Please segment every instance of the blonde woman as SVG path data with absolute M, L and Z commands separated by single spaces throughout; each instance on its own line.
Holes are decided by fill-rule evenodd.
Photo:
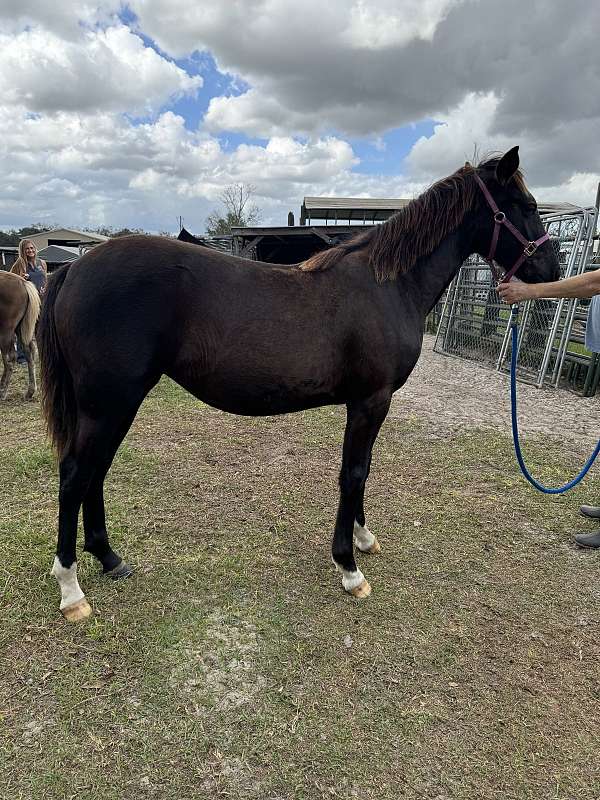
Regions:
M 19 245 L 19 256 L 11 268 L 11 272 L 18 275 L 26 280 L 30 280 L 35 286 L 41 297 L 44 294 L 47 282 L 47 266 L 45 262 L 38 257 L 36 248 L 34 244 L 31 240 L 23 239 Z
M 40 297 L 43 297 L 46 288 L 47 280 L 47 266 L 45 262 L 38 257 L 35 245 L 31 240 L 25 239 L 19 243 L 19 254 L 10 271 L 31 282 L 36 288 Z M 16 346 L 17 352 L 17 363 L 22 364 L 29 363 L 29 359 L 22 344 L 17 338 Z M 35 359 L 36 355 L 35 342 L 31 357 Z

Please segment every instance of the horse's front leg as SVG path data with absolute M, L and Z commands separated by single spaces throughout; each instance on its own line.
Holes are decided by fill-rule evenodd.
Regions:
M 363 505 L 364 489 L 370 466 L 372 447 L 389 408 L 391 397 L 391 392 L 384 390 L 373 395 L 365 400 L 349 403 L 347 407 L 347 419 L 340 476 L 340 498 L 332 547 L 332 557 L 337 569 L 342 573 L 342 587 L 354 596 L 361 598 L 369 595 L 372 589 L 363 574 L 356 566 L 353 549 L 353 535 L 360 550 L 377 552 L 379 548 L 376 538 L 366 529 Z

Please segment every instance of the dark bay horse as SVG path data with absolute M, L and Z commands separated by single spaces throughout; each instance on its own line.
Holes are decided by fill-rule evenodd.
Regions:
M 330 404 L 346 404 L 347 414 L 340 477 L 340 494 L 332 548 L 333 561 L 341 573 L 343 588 L 357 597 L 369 595 L 370 587 L 355 562 L 353 540 L 360 552 L 379 553 L 379 542 L 366 526 L 363 500 L 374 441 L 389 409 L 392 393 L 404 384 L 420 356 L 425 318 L 469 253 L 488 254 L 493 240 L 496 260 L 505 270 L 524 259 L 519 276 L 528 281 L 549 281 L 558 278 L 558 262 L 550 243 L 542 242 L 544 231 L 534 200 L 525 187 L 519 169 L 518 147 L 473 168 L 469 163 L 416 198 L 390 220 L 295 267 L 266 265 L 160 237 L 131 236 L 102 244 L 50 278 L 40 326 L 44 414 L 59 457 L 60 484 L 58 545 L 53 570 L 61 589 L 61 610 L 67 619 L 80 620 L 91 612 L 77 579 L 76 538 L 79 511 L 82 505 L 85 549 L 99 559 L 104 572 L 113 577 L 126 576 L 131 570 L 111 548 L 106 530 L 103 486 L 107 471 L 146 394 L 164 373 L 206 403 L 228 412 L 246 415 L 280 414 Z M 489 194 L 501 210 L 489 208 Z
M 36 390 L 35 362 L 36 346 L 34 337 L 36 324 L 40 313 L 40 299 L 37 289 L 33 284 L 14 274 L 0 271 L 0 348 L 3 364 L 3 373 L 0 382 L 0 400 L 5 400 L 16 361 L 14 339 L 16 334 L 20 341 L 28 366 L 28 388 L 25 397 L 32 398 Z

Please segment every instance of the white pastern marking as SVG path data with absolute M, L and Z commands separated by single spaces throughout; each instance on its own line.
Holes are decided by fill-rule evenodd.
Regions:
M 350 571 L 346 570 L 338 564 L 332 559 L 333 563 L 336 568 L 336 570 L 342 574 L 342 585 L 345 590 L 349 592 L 353 589 L 363 584 L 366 580 L 360 569 L 356 569 L 355 571 Z
M 75 562 L 68 568 L 63 567 L 60 563 L 58 557 L 55 557 L 51 572 L 58 581 L 61 591 L 61 599 L 60 608 L 61 610 L 76 603 L 85 597 L 79 585 L 77 577 L 77 562 Z
M 353 535 L 354 541 L 358 549 L 364 552 L 369 550 L 372 547 L 376 540 L 375 536 L 370 531 L 367 527 L 362 527 L 356 520 L 354 523 Z

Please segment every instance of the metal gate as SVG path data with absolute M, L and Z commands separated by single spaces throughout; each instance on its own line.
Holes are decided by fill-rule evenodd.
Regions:
M 490 267 L 477 255 L 468 259 L 463 265 L 448 289 L 434 347 L 436 352 L 478 361 L 500 370 L 510 369 L 510 344 L 509 307 L 501 301 L 495 287 Z M 554 387 L 558 385 L 576 311 L 581 310 L 580 301 L 575 299 L 529 301 L 521 306 L 518 347 L 518 379 L 540 387 L 544 385 Z M 542 214 L 542 219 L 559 256 L 561 278 L 579 274 L 589 267 L 598 208 L 573 208 Z

